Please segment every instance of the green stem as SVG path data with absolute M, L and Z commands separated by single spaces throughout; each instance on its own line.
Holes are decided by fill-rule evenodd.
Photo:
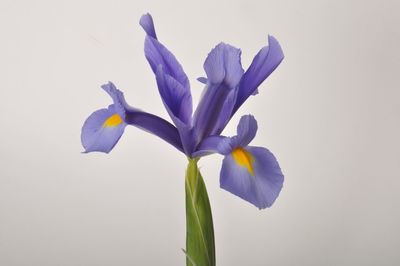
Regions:
M 185 252 L 187 257 L 186 264 L 188 266 L 215 266 L 215 248 L 213 224 L 211 210 L 206 188 L 204 182 L 197 165 L 198 159 L 189 159 L 189 162 L 186 173 L 185 185 L 186 197 L 186 250 Z

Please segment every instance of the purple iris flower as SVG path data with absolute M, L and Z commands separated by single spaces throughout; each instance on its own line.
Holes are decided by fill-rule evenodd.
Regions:
M 145 55 L 155 75 L 160 95 L 173 124 L 155 115 L 142 111 L 127 104 L 122 93 L 110 82 L 101 87 L 111 96 L 113 103 L 108 108 L 95 111 L 84 123 L 81 136 L 82 144 L 86 152 L 110 152 L 122 135 L 126 125 L 132 125 L 156 135 L 169 143 L 190 158 L 198 158 L 215 152 L 224 155 L 220 177 L 220 186 L 224 189 L 251 203 L 261 209 L 271 206 L 279 194 L 284 178 L 277 161 L 271 152 L 261 147 L 247 146 L 255 136 L 257 129 L 257 122 L 253 116 L 247 115 L 241 118 L 237 128 L 237 135 L 232 137 L 221 136 L 222 131 L 235 113 L 248 97 L 257 94 L 259 85 L 271 74 L 284 58 L 280 45 L 274 37 L 268 36 L 269 45 L 264 47 L 259 51 L 246 71 L 242 67 L 240 58 L 241 50 L 225 43 L 218 44 L 208 55 L 203 66 L 207 77 L 197 79 L 205 85 L 203 95 L 193 115 L 192 100 L 189 81 L 182 67 L 174 56 L 157 38 L 153 20 L 150 14 L 144 14 L 140 20 L 140 24 L 146 32 L 145 47 Z

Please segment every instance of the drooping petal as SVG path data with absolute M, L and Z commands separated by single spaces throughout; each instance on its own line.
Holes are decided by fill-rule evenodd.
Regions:
M 135 126 L 155 135 L 166 141 L 175 147 L 179 150 L 183 152 L 183 148 L 179 133 L 176 127 L 167 121 L 155 115 L 145 112 L 144 112 L 139 109 L 132 107 L 127 104 L 123 94 L 120 90 L 118 90 L 112 82 L 107 83 L 101 87 L 113 98 L 114 103 L 118 110 L 123 110 L 123 114 L 121 114 L 127 124 Z
M 221 43 L 214 48 L 209 54 L 205 61 L 204 66 L 207 76 L 207 83 L 202 97 L 194 115 L 194 135 L 197 142 L 201 142 L 205 137 L 221 133 L 226 124 L 229 120 L 236 101 L 237 93 L 237 86 L 242 76 L 243 72 L 240 60 L 240 50 L 227 44 Z
M 136 108 L 130 106 L 126 103 L 124 95 L 120 90 L 118 90 L 112 82 L 109 82 L 101 86 L 111 97 L 113 100 L 112 110 L 123 120 L 124 127 L 127 124 L 140 128 L 159 137 L 175 147 L 180 151 L 183 152 L 183 148 L 180 136 L 178 130 L 170 123 L 162 118 L 152 114 L 144 112 Z M 103 108 L 99 113 L 95 112 L 88 120 L 90 123 L 82 129 L 82 143 L 85 148 L 90 146 L 90 142 L 94 138 L 89 136 L 98 136 L 93 134 L 94 130 L 93 128 L 101 129 L 101 121 L 105 119 L 107 114 L 111 114 L 109 110 L 106 114 Z M 115 128 L 113 132 L 117 132 Z M 101 142 L 101 138 L 99 138 L 99 142 Z M 89 132 L 85 129 L 90 129 Z M 86 133 L 84 135 L 84 128 Z M 121 133 L 122 135 L 123 129 Z
M 244 74 L 240 83 L 239 87 L 239 91 L 235 107 L 234 112 L 238 109 L 249 96 L 257 93 L 257 88 L 276 68 L 280 64 L 284 57 L 283 52 L 277 40 L 273 36 L 268 36 L 269 46 L 266 46 L 261 49 L 254 58 L 250 66 Z
M 126 112 L 126 118 L 125 120 L 127 124 L 135 126 L 141 129 L 157 136 L 169 143 L 179 150 L 179 151 L 184 152 L 180 136 L 177 128 L 167 121 L 155 115 L 145 112 L 138 110 L 130 110 Z
M 251 203 L 260 209 L 270 207 L 274 202 L 278 196 L 283 185 L 284 178 L 278 163 L 276 159 L 272 153 L 266 149 L 261 147 L 253 147 L 249 146 L 245 148 L 237 148 L 224 158 L 220 176 L 220 187 Z
M 85 152 L 91 152 L 95 151 L 107 153 L 111 151 L 122 135 L 124 131 L 126 125 L 119 113 L 115 105 L 110 105 L 108 109 L 101 109 L 96 111 L 88 117 L 84 124 L 82 128 L 81 136 L 81 140 L 82 144 L 85 149 Z

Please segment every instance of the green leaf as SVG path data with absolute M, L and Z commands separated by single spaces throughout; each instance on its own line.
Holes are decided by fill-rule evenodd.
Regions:
M 206 188 L 204 182 L 197 165 L 197 159 L 189 159 L 189 162 L 186 173 L 185 185 L 186 197 L 186 250 L 185 252 L 187 257 L 186 262 L 186 266 L 215 266 L 215 248 L 213 224 L 211 210 Z

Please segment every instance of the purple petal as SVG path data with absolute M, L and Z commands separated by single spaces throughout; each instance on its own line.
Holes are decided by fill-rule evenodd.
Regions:
M 110 105 L 108 109 L 101 109 L 96 111 L 87 118 L 82 128 L 81 137 L 81 141 L 86 153 L 96 151 L 103 152 L 107 153 L 111 151 L 118 141 L 122 135 L 124 131 L 126 125 L 119 114 L 117 109 L 114 105 Z
M 206 72 L 208 80 L 211 84 L 217 84 L 224 83 L 230 88 L 236 87 L 240 80 L 242 76 L 244 71 L 241 65 L 240 57 L 242 52 L 238 49 L 230 45 L 224 43 L 220 43 L 209 53 L 206 59 L 204 64 L 204 68 Z
M 250 95 L 256 93 L 257 88 L 276 68 L 280 64 L 284 57 L 283 52 L 277 40 L 273 36 L 268 36 L 269 46 L 266 46 L 261 49 L 254 58 L 250 66 L 244 74 L 239 86 L 239 91 L 237 100 L 234 111 L 236 111 Z
M 203 77 L 198 77 L 197 79 L 200 83 L 207 84 L 208 80 L 207 82 L 207 78 Z
M 221 124 L 226 124 L 226 122 L 219 118 L 222 112 L 222 117 L 227 117 L 226 113 L 233 110 L 227 110 L 229 106 L 229 103 L 225 104 L 225 102 L 230 94 L 232 90 L 224 84 L 210 84 L 206 86 L 204 93 L 196 110 L 193 117 L 193 122 L 194 138 L 196 143 L 200 143 L 203 139 L 211 135 L 218 135 L 223 130 L 218 130 Z
M 156 76 L 157 83 L 162 100 L 166 109 L 177 128 L 182 142 L 183 148 L 186 154 L 189 155 L 191 154 L 194 148 L 195 144 L 193 141 L 191 130 L 192 124 L 192 113 L 191 104 L 192 100 L 190 92 L 184 89 L 181 84 L 172 77 L 164 73 L 161 65 L 159 65 Z
M 235 47 L 222 43 L 220 43 L 209 53 L 205 61 L 204 66 L 207 76 L 207 85 L 194 115 L 194 134 L 196 142 L 198 143 L 208 136 L 220 134 L 230 119 L 234 107 L 236 102 L 237 92 L 237 86 L 243 74 L 243 70 L 241 65 L 240 58 L 241 51 Z
M 242 116 L 237 127 L 237 136 L 233 138 L 235 138 L 235 146 L 240 146 L 244 147 L 248 145 L 254 138 L 256 134 L 257 130 L 257 122 L 253 115 L 245 115 L 243 116 Z
M 111 97 L 116 108 L 118 112 L 121 116 L 123 119 L 125 116 L 125 110 L 128 109 L 134 109 L 134 108 L 129 106 L 126 102 L 123 92 L 117 89 L 115 85 L 110 81 L 107 83 L 102 85 L 101 88 L 108 93 L 110 97 Z
M 149 13 L 143 15 L 142 16 L 139 23 L 145 31 L 147 34 L 155 39 L 157 39 L 157 38 L 156 34 L 152 17 Z
M 113 100 L 114 104 L 109 107 L 109 109 L 102 109 L 92 114 L 86 121 L 82 130 L 82 143 L 87 152 L 94 150 L 109 152 L 116 143 L 121 135 L 116 138 L 117 133 L 122 135 L 124 126 L 127 124 L 135 126 L 153 134 L 168 142 L 179 150 L 183 152 L 182 142 L 177 128 L 167 121 L 159 117 L 132 107 L 126 103 L 123 93 L 115 87 L 114 83 L 110 82 L 101 86 L 110 95 Z M 122 131 L 118 131 L 117 128 L 112 128 L 102 129 L 102 126 L 106 119 L 113 114 L 118 114 L 123 121 L 124 121 Z M 110 134 L 115 133 L 116 135 Z
M 116 144 L 123 133 L 126 125 L 125 121 L 125 110 L 127 106 L 122 92 L 118 90 L 112 82 L 110 82 L 101 86 L 110 96 L 114 103 L 107 108 L 109 109 L 101 109 L 93 113 L 85 122 L 82 128 L 81 137 L 82 144 L 85 149 L 85 152 L 99 151 L 108 153 Z M 106 121 L 110 121 L 114 123 L 106 123 Z
M 237 94 L 238 91 L 235 89 L 231 89 L 228 93 L 223 103 L 216 122 L 213 129 L 210 134 L 219 134 L 223 131 L 230 119 L 231 119 L 233 110 L 236 102 Z
M 149 14 L 141 16 L 140 24 L 146 32 L 147 34 L 145 41 L 145 48 L 144 46 L 145 55 L 155 75 L 157 75 L 158 67 L 161 65 L 164 73 L 171 77 L 179 83 L 185 91 L 184 95 L 190 95 L 190 86 L 189 81 L 180 64 L 172 53 L 162 44 L 157 40 L 155 32 L 154 25 L 152 18 Z M 188 97 L 188 99 L 185 103 L 185 109 L 190 110 L 190 114 L 191 116 L 192 104 L 191 97 Z
M 127 124 L 135 126 L 143 130 L 153 134 L 159 137 L 167 142 L 172 145 L 180 151 L 183 152 L 182 142 L 177 128 L 167 121 L 155 115 L 141 111 L 137 110 L 130 110 L 126 112 L 126 118 L 125 120 Z
M 235 148 L 240 147 L 244 147 L 248 145 L 254 138 L 256 134 L 257 130 L 257 122 L 253 115 L 246 115 L 242 116 L 237 127 L 237 135 L 232 137 L 228 137 L 216 135 L 211 136 L 204 139 L 198 146 L 196 150 L 193 154 L 193 157 L 199 157 L 213 153 L 218 153 L 224 155 L 231 153 Z
M 233 150 L 231 138 L 228 137 L 215 135 L 216 136 L 212 136 L 208 137 L 201 142 L 197 150 L 197 151 L 192 154 L 192 157 L 200 157 L 214 153 L 217 153 L 225 155 L 230 153 Z
M 265 148 L 249 146 L 238 152 L 243 154 L 234 156 L 233 152 L 224 158 L 220 176 L 220 187 L 251 203 L 260 209 L 270 207 L 274 202 L 278 196 L 283 185 L 284 178 L 278 163 L 272 153 Z
M 145 40 L 145 55 L 155 75 L 156 74 L 158 66 L 161 65 L 163 66 L 163 71 L 167 74 L 172 77 L 180 83 L 184 88 L 190 92 L 190 88 L 189 81 L 181 66 L 173 54 L 163 45 L 157 40 L 149 36 L 147 36 Z
M 164 104 L 167 110 L 174 122 L 177 118 L 182 122 L 187 125 L 191 123 L 192 109 L 192 98 L 190 92 L 183 87 L 180 83 L 168 74 L 164 73 L 162 65 L 159 65 L 156 73 L 156 77 L 158 88 Z

